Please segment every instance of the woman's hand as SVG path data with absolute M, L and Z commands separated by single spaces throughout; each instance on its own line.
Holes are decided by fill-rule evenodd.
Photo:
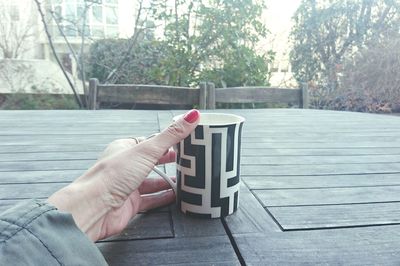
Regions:
M 164 180 L 160 178 L 146 178 L 157 163 L 167 163 L 175 160 L 175 154 L 170 148 L 189 135 L 194 129 L 198 123 L 200 114 L 197 110 L 192 110 L 171 125 L 161 133 L 149 139 L 144 140 L 139 143 L 134 139 L 125 139 L 115 141 L 108 146 L 97 163 L 84 174 L 66 187 L 56 192 L 47 201 L 60 210 L 71 213 L 78 227 L 94 241 L 114 235 L 120 232 L 125 228 L 129 221 L 133 217 L 140 211 L 146 210 L 168 204 L 174 201 L 175 195 Z

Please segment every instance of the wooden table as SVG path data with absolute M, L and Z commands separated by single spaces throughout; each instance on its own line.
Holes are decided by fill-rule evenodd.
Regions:
M 318 264 L 400 265 L 400 117 L 369 114 L 295 109 L 261 109 L 257 110 L 229 110 L 242 115 L 247 119 L 244 127 L 242 151 L 242 184 L 239 211 L 225 219 L 204 220 L 185 217 L 172 206 L 138 215 L 121 235 L 97 244 L 110 265 L 188 264 L 205 265 L 233 265 L 242 263 L 247 265 Z M 113 139 L 130 136 L 145 136 L 164 128 L 178 111 L 0 111 L 0 211 L 21 200 L 33 198 L 45 198 L 77 177 L 94 163 L 100 151 Z M 170 174 L 174 174 L 174 165 L 164 168 Z

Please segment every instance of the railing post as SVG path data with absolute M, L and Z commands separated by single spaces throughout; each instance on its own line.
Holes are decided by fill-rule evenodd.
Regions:
M 215 87 L 214 83 L 210 82 L 207 82 L 207 100 L 206 109 L 215 109 L 216 107 L 216 96 Z
M 200 92 L 199 99 L 199 109 L 206 109 L 207 90 L 207 86 L 206 82 L 200 82 L 199 87 Z
M 89 100 L 88 109 L 91 110 L 96 110 L 97 106 L 97 95 L 98 83 L 99 83 L 98 79 L 94 78 L 91 78 L 89 81 Z
M 309 107 L 309 100 L 308 87 L 308 83 L 305 82 L 301 84 L 302 98 L 302 108 L 304 109 L 308 109 Z

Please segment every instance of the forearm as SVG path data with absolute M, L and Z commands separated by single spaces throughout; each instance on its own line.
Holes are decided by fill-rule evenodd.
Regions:
M 98 235 L 98 232 L 93 232 L 94 227 L 111 208 L 104 204 L 105 193 L 99 185 L 95 186 L 91 182 L 87 182 L 77 179 L 77 180 L 50 196 L 47 201 L 58 209 L 70 213 L 73 217 L 76 224 L 81 231 L 85 233 L 88 237 L 94 241 L 98 239 L 94 236 Z

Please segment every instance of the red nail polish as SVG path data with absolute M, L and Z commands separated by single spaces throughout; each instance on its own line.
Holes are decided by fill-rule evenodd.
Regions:
M 199 111 L 195 109 L 192 109 L 192 110 L 185 114 L 184 118 L 186 122 L 192 123 L 196 121 L 198 119 L 199 115 Z

